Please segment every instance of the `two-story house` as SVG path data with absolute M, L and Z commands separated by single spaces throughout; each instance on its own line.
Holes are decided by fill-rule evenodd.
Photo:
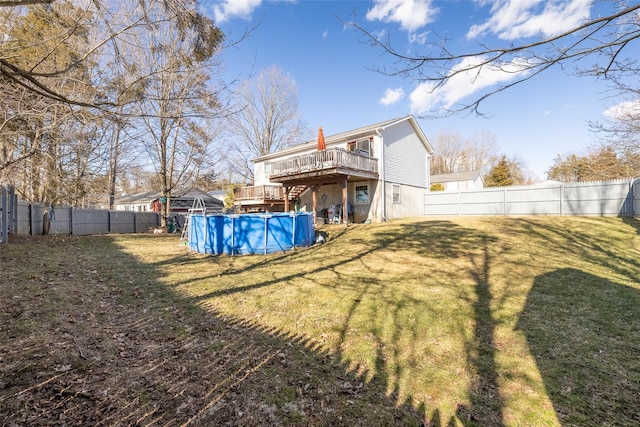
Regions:
M 254 159 L 254 186 L 237 189 L 235 193 L 235 203 L 246 210 L 261 209 L 276 211 L 289 211 L 295 208 L 314 211 L 319 218 L 337 219 L 341 222 L 378 222 L 405 217 L 422 216 L 424 212 L 424 195 L 430 184 L 429 164 L 433 149 L 413 116 L 406 116 L 324 137 L 324 146 L 320 148 L 317 140 L 294 146 Z

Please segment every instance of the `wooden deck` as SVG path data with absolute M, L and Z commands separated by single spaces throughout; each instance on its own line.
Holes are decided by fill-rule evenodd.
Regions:
M 334 148 L 327 150 L 314 152 L 271 163 L 270 180 L 288 186 L 311 182 L 315 180 L 332 179 L 341 176 L 352 176 L 371 179 L 378 179 L 378 160 L 367 156 L 362 156 L 343 149 Z
M 342 187 L 344 207 L 348 205 L 347 183 L 348 179 L 378 179 L 378 160 L 374 158 L 357 154 L 340 148 L 327 149 L 329 150 L 316 151 L 282 160 L 271 162 L 270 167 L 269 181 L 282 185 L 267 185 L 239 188 L 234 191 L 235 204 L 246 211 L 255 210 L 288 211 L 290 201 L 294 199 L 297 193 L 296 189 L 311 189 L 313 201 L 313 210 L 317 211 L 317 190 L 322 185 L 336 183 Z M 343 222 L 348 223 L 348 217 L 343 215 Z

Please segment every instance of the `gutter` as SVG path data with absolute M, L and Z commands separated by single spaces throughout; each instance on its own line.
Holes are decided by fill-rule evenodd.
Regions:
M 382 193 L 382 198 L 381 202 L 382 206 L 381 210 L 382 212 L 382 221 L 386 223 L 386 186 L 385 169 L 386 167 L 384 159 L 385 148 L 384 145 L 384 139 L 379 130 L 386 130 L 386 126 L 382 128 L 375 129 L 375 133 L 380 137 L 381 147 L 380 161 L 381 165 L 381 171 Z

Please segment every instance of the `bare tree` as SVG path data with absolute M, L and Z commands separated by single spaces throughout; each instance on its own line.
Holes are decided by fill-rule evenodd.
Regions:
M 631 178 L 640 175 L 639 155 L 618 155 L 614 149 L 608 146 L 604 146 L 596 149 L 591 149 L 582 155 L 571 153 L 564 156 L 558 156 L 547 172 L 548 178 L 565 182 L 588 181 L 605 180 Z
M 125 40 L 130 41 L 129 35 L 161 24 L 171 19 L 176 26 L 176 37 L 189 42 L 191 47 L 190 56 L 196 59 L 210 56 L 218 47 L 222 33 L 210 20 L 198 11 L 197 0 L 162 0 L 146 2 L 134 1 L 126 3 L 106 0 L 87 1 L 76 8 L 81 11 L 74 19 L 60 19 L 56 6 L 61 1 L 51 0 L 16 0 L 0 2 L 0 12 L 3 21 L 10 22 L 20 18 L 23 12 L 20 6 L 38 7 L 48 11 L 48 18 L 53 22 L 60 21 L 61 32 L 43 35 L 46 39 L 62 44 L 68 37 L 87 36 L 87 43 L 77 55 L 64 61 L 58 61 L 55 67 L 42 68 L 38 62 L 27 67 L 19 61 L 22 41 L 18 38 L 4 38 L 0 43 L 0 77 L 25 88 L 32 93 L 60 102 L 77 106 L 110 109 L 125 102 L 129 98 L 118 93 L 87 96 L 87 90 L 78 90 L 78 86 L 87 83 L 77 81 L 75 88 L 61 87 L 55 83 L 61 80 L 74 82 L 72 75 L 89 63 L 99 64 L 102 58 L 112 57 L 118 59 Z M 41 60 L 57 56 L 56 43 L 52 43 L 53 48 L 42 55 Z M 142 10 L 140 14 L 130 15 L 126 6 L 133 6 Z M 90 18 L 93 23 L 89 31 L 83 23 Z M 143 74 L 136 74 L 140 78 L 145 78 Z M 132 73 L 140 70 L 128 70 Z
M 239 112 L 230 117 L 231 148 L 229 154 L 229 161 L 236 173 L 248 181 L 254 181 L 253 168 L 250 161 L 254 158 L 265 155 L 298 142 L 308 134 L 308 130 L 300 114 L 298 104 L 298 94 L 295 81 L 288 76 L 279 68 L 274 65 L 259 73 L 256 78 L 244 82 L 239 91 L 236 103 L 236 108 Z
M 212 140 L 207 123 L 220 117 L 224 111 L 223 98 L 215 89 L 217 83 L 209 78 L 218 64 L 215 54 L 216 49 L 210 49 L 208 55 L 194 55 L 194 39 L 183 37 L 177 25 L 178 17 L 167 16 L 165 21 L 145 30 L 127 35 L 128 44 L 123 43 L 126 54 L 119 59 L 122 70 L 138 70 L 144 77 L 129 84 L 130 96 L 138 99 L 136 103 L 139 120 L 145 131 L 141 136 L 141 143 L 147 153 L 148 165 L 153 168 L 163 203 L 163 216 L 168 216 L 172 191 L 188 185 L 196 180 L 202 170 L 208 169 L 207 163 L 212 155 L 210 148 Z M 133 6 L 129 12 L 133 15 L 147 12 Z M 218 46 L 222 38 L 210 41 Z
M 518 44 L 495 42 L 491 44 L 480 44 L 477 50 L 456 51 L 446 36 L 424 45 L 423 50 L 408 53 L 395 47 L 390 37 L 383 39 L 379 38 L 377 32 L 367 30 L 354 20 L 351 24 L 358 32 L 364 35 L 366 42 L 380 49 L 394 60 L 393 66 L 374 68 L 385 75 L 402 76 L 414 82 L 423 83 L 425 89 L 434 92 L 453 80 L 463 76 L 472 82 L 486 72 L 498 72 L 511 74 L 509 79 L 490 87 L 470 101 L 450 107 L 444 112 L 450 114 L 470 109 L 480 115 L 479 107 L 485 99 L 509 88 L 529 80 L 555 66 L 562 67 L 570 62 L 575 63 L 587 58 L 594 60 L 589 66 L 578 70 L 578 74 L 586 74 L 603 78 L 618 77 L 639 71 L 639 64 L 635 59 L 640 37 L 640 3 L 630 4 L 624 1 L 610 2 L 610 13 L 592 17 L 559 34 L 545 35 L 540 34 L 535 40 Z M 441 109 L 433 114 L 442 113 Z M 478 32 L 483 28 L 474 28 Z
M 456 133 L 446 132 L 442 132 L 436 136 L 434 143 L 435 153 L 431 160 L 431 174 L 443 174 L 459 172 L 478 171 L 481 173 L 485 173 L 488 166 L 497 159 L 495 137 L 496 136 L 487 131 L 483 131 L 475 134 L 469 138 L 465 138 Z
M 619 158 L 634 159 L 640 157 L 640 83 L 640 70 L 636 70 L 631 74 L 631 78 L 622 78 L 616 75 L 611 78 L 611 88 L 614 93 L 622 95 L 622 100 L 618 97 L 618 102 L 606 111 L 607 120 L 603 122 L 590 122 L 590 128 L 601 137 L 601 149 L 611 150 L 615 152 Z M 630 164 L 630 168 L 640 175 L 640 168 Z

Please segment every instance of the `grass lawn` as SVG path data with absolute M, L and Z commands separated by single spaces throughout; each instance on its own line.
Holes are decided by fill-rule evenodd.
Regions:
M 322 227 L 329 240 L 321 245 L 270 256 L 218 257 L 191 253 L 172 235 L 138 235 L 15 239 L 0 249 L 0 425 L 52 424 L 91 425 L 421 425 L 473 426 L 640 425 L 640 220 L 612 218 L 517 217 L 402 220 L 379 224 Z

